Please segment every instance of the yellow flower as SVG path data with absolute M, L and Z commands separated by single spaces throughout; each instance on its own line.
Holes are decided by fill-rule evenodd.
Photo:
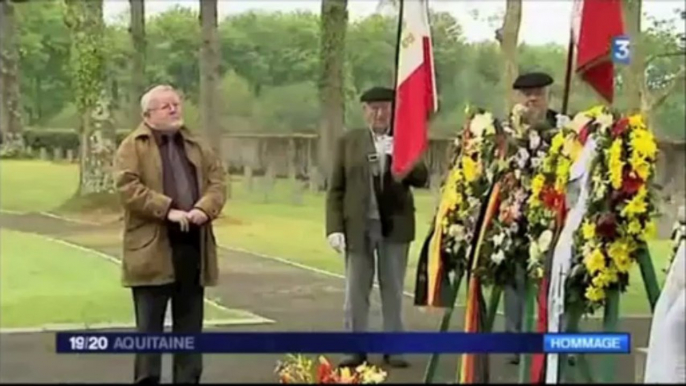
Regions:
M 596 287 L 604 288 L 608 286 L 617 282 L 618 278 L 617 270 L 612 266 L 611 266 L 599 272 L 592 280 L 592 285 Z
M 636 128 L 645 128 L 645 123 L 643 119 L 643 116 L 639 114 L 636 114 L 629 117 L 629 125 Z
M 627 230 L 629 234 L 636 235 L 640 234 L 643 230 L 641 224 L 638 220 L 634 219 L 632 220 L 631 220 L 628 226 Z
M 550 153 L 558 153 L 562 148 L 565 142 L 565 140 L 564 136 L 561 131 L 552 138 L 551 142 L 551 146 L 549 150 Z
M 346 384 L 351 383 L 354 379 L 354 375 L 349 367 L 343 367 L 340 371 L 340 383 Z
M 622 171 L 624 164 L 621 158 L 622 156 L 622 142 L 621 138 L 616 138 L 613 142 L 609 149 L 607 154 L 608 160 L 609 175 L 612 186 L 615 189 L 619 189 L 622 184 Z
M 462 168 L 464 173 L 464 177 L 467 182 L 470 183 L 474 181 L 479 177 L 480 171 L 479 164 L 470 157 L 462 157 Z
M 596 227 L 595 224 L 587 220 L 588 221 L 585 221 L 582 227 L 582 233 L 585 240 L 590 240 L 594 238 L 595 236 Z
M 538 174 L 532 179 L 531 183 L 532 197 L 533 197 L 537 198 L 539 195 L 545 183 L 545 179 L 543 175 L 542 174 Z
M 542 267 L 537 267 L 536 271 L 535 272 L 535 277 L 540 279 L 541 278 L 543 277 L 544 273 L 544 271 Z
M 646 203 L 647 191 L 643 185 L 632 199 L 628 201 L 625 207 L 621 211 L 620 213 L 624 218 L 633 217 L 636 215 L 645 213 L 647 210 L 647 201 Z
M 571 162 L 566 159 L 561 159 L 558 164 L 556 174 L 555 189 L 559 191 L 564 191 L 569 178 L 569 174 L 571 166 Z
M 641 163 L 636 165 L 637 166 L 632 166 L 636 173 L 643 181 L 647 180 L 651 172 L 651 165 L 645 161 Z
M 605 257 L 600 249 L 596 248 L 592 253 L 584 257 L 584 261 L 583 261 L 588 272 L 593 275 L 595 273 L 601 270 L 606 267 L 605 261 Z
M 584 114 L 592 118 L 596 118 L 601 115 L 605 113 L 605 107 L 601 105 L 591 108 Z
M 656 156 L 658 148 L 655 139 L 653 135 L 650 131 L 646 130 L 634 130 L 631 134 L 631 139 L 630 143 L 633 151 L 644 157 L 653 158 Z
M 603 300 L 605 297 L 605 292 L 603 288 L 599 288 L 591 285 L 591 286 L 587 287 L 585 293 L 585 297 L 592 302 L 597 302 Z
M 608 254 L 614 264 L 617 268 L 617 271 L 621 273 L 627 273 L 631 267 L 632 262 L 630 258 L 630 253 L 633 251 L 628 243 L 620 239 L 620 240 L 615 241 L 609 246 L 608 250 Z

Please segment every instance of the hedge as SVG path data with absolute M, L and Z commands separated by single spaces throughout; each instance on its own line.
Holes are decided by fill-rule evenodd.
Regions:
M 34 149 L 45 148 L 49 149 L 60 148 L 64 150 L 69 150 L 78 151 L 80 140 L 80 134 L 75 131 L 77 130 L 59 129 L 25 129 L 23 132 L 24 141 L 25 145 Z M 125 130 L 123 131 L 118 131 L 116 137 L 117 146 L 122 141 L 129 132 Z

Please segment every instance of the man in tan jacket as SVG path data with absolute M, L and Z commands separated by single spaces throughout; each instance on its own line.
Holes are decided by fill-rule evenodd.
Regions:
M 220 214 L 225 202 L 225 174 L 220 160 L 183 125 L 181 98 L 171 86 L 160 85 L 151 89 L 141 99 L 143 121 L 140 126 L 125 138 L 117 151 L 115 162 L 115 181 L 125 211 L 123 241 L 122 279 L 124 286 L 132 288 L 137 331 L 143 333 L 160 333 L 164 331 L 164 322 L 167 306 L 170 301 L 174 333 L 200 333 L 203 327 L 204 287 L 216 285 L 218 271 L 215 240 L 211 222 Z M 173 383 L 199 383 L 202 372 L 202 354 L 176 354 L 173 359 Z M 135 360 L 134 383 L 160 383 L 161 354 L 137 354 Z

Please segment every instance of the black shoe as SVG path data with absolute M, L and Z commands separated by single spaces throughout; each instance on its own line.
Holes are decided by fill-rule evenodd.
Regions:
M 409 363 L 400 356 L 388 355 L 384 355 L 383 357 L 384 363 L 392 367 L 397 368 L 405 368 L 409 367 Z
M 340 362 L 339 367 L 347 367 L 352 368 L 357 367 L 363 364 L 367 361 L 367 359 L 366 355 L 362 354 L 356 354 L 354 355 L 350 355 L 345 358 Z
M 508 364 L 517 365 L 520 363 L 520 356 L 515 354 L 516 355 L 511 356 L 508 361 L 510 363 Z

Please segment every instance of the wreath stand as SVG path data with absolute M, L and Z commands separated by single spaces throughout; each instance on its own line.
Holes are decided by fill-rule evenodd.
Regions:
M 581 376 L 582 381 L 592 383 L 600 382 L 609 383 L 614 381 L 615 373 L 615 357 L 610 355 L 603 358 L 602 370 L 600 376 L 596 378 L 585 355 L 581 354 L 577 356 L 576 371 L 569 368 L 566 355 L 560 354 L 560 366 L 559 371 L 561 380 L 577 381 L 577 375 Z M 643 245 L 638 255 L 637 259 L 651 311 L 653 311 L 660 291 L 656 275 L 647 245 Z M 608 290 L 603 316 L 603 332 L 613 333 L 618 331 L 620 295 L 618 290 Z M 450 290 L 450 304 L 445 310 L 439 326 L 438 332 L 446 332 L 449 328 L 464 273 L 462 269 L 455 271 Z M 523 332 L 533 332 L 537 286 L 527 276 L 526 285 L 526 299 L 523 326 Z M 486 326 L 485 333 L 492 332 L 495 318 L 503 290 L 501 286 L 493 286 L 487 303 Z M 567 331 L 571 333 L 578 332 L 582 313 L 580 309 L 569 309 L 565 315 Z M 432 353 L 426 367 L 424 378 L 424 384 L 433 383 L 440 358 L 440 353 Z M 529 384 L 531 354 L 523 354 L 519 367 L 519 375 L 518 384 Z

